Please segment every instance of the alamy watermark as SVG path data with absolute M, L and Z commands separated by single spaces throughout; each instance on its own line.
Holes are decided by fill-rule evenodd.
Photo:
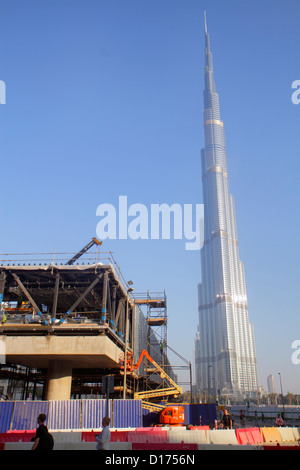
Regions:
M 151 204 L 149 211 L 146 205 L 139 203 L 132 204 L 128 208 L 128 203 L 127 196 L 119 196 L 118 207 L 108 203 L 101 204 L 97 207 L 96 214 L 100 219 L 96 228 L 97 237 L 102 240 L 107 239 L 130 239 L 135 240 L 140 239 L 144 240 L 171 239 L 180 240 L 185 239 L 185 250 L 199 250 L 202 248 L 204 239 L 204 204 L 182 204 L 174 203 L 171 206 L 165 203 L 159 204 Z
M 4 81 L 0 80 L 0 104 L 6 104 L 6 86 Z
M 291 99 L 293 104 L 300 104 L 300 80 L 294 80 L 291 86 L 292 89 L 296 89 L 295 90 L 292 94 Z
M 300 363 L 300 340 L 294 340 L 291 346 L 291 348 L 295 350 L 292 355 L 291 359 L 293 364 L 295 365 L 299 365 Z

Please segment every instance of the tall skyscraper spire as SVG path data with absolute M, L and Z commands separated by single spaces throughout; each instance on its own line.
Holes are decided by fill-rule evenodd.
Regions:
M 255 394 L 258 388 L 253 328 L 248 319 L 247 300 L 243 265 L 239 258 L 234 201 L 229 191 L 229 187 L 224 125 L 220 118 L 219 98 L 215 86 L 212 56 L 205 13 L 205 25 L 204 108 L 204 127 L 205 147 L 201 152 L 203 198 L 204 206 L 204 220 L 205 240 L 201 253 L 202 283 L 198 285 L 199 324 L 195 346 L 196 381 L 199 388 L 220 394 L 247 395 Z

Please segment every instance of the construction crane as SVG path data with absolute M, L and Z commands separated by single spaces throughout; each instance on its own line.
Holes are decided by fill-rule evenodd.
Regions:
M 157 398 L 169 396 L 173 396 L 175 398 L 182 393 L 182 388 L 178 386 L 164 370 L 163 368 L 156 363 L 152 357 L 148 354 L 146 350 L 143 350 L 137 363 L 135 364 L 134 369 L 139 369 L 139 368 L 144 357 L 151 363 L 154 368 L 154 372 L 156 372 L 160 377 L 168 382 L 169 386 L 170 387 L 144 391 L 134 393 L 134 399 L 147 400 L 153 398 Z M 152 405 L 151 403 L 143 402 L 144 407 Z
M 102 241 L 101 243 L 97 238 L 94 237 L 86 246 L 69 260 L 66 264 L 67 265 L 73 265 L 75 261 L 88 251 L 93 245 L 102 245 Z

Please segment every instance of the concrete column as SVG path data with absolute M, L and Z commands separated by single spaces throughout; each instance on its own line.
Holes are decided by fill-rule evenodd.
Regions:
M 54 360 L 50 361 L 47 374 L 47 385 L 46 400 L 69 400 L 71 396 L 72 374 L 72 364 L 66 361 Z

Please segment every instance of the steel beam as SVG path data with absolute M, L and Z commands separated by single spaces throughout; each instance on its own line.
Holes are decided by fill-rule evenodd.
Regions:
M 88 294 L 96 285 L 100 280 L 102 276 L 102 274 L 98 276 L 95 279 L 90 285 L 84 292 L 76 301 L 67 312 L 68 315 L 72 313 L 76 308 Z
M 34 313 L 35 313 L 40 316 L 42 316 L 42 312 L 40 310 L 38 306 L 33 299 L 28 291 L 25 287 L 20 279 L 15 273 L 11 273 L 17 283 L 22 291 L 25 295 L 33 307 Z
M 57 306 L 58 296 L 60 277 L 60 275 L 57 271 L 56 275 L 55 284 L 53 301 L 52 314 L 52 319 L 51 317 L 52 322 L 55 322 L 56 316 Z
M 106 320 L 106 313 L 107 299 L 107 295 L 108 277 L 108 271 L 106 270 L 104 274 L 103 283 L 102 305 L 102 312 L 101 319 L 101 323 L 104 324 Z

